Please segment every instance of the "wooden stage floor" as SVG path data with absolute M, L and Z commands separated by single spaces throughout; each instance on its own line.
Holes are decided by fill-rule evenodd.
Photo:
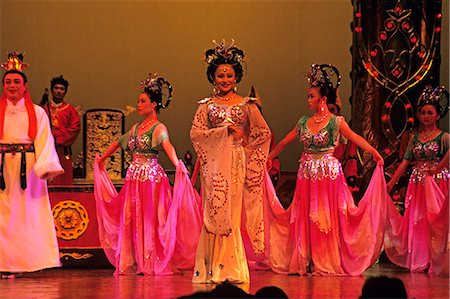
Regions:
M 0 298 L 156 298 L 175 298 L 198 291 L 210 290 L 215 285 L 199 285 L 191 283 L 191 272 L 186 272 L 181 275 L 167 276 L 160 277 L 131 275 L 115 277 L 112 269 L 51 269 L 40 272 L 24 274 L 22 278 L 10 279 L 0 279 Z M 421 273 L 410 273 L 391 264 L 377 264 L 367 271 L 361 277 L 311 276 L 291 276 L 275 274 L 268 271 L 261 271 L 251 272 L 251 283 L 247 285 L 238 285 L 252 295 L 263 286 L 274 285 L 283 289 L 290 298 L 358 298 L 363 284 L 366 277 L 381 275 L 400 278 L 405 284 L 409 298 L 449 298 L 449 277 L 434 277 Z

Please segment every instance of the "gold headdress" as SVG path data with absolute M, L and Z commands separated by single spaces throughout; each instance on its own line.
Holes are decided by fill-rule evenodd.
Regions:
M 234 39 L 231 39 L 231 43 L 228 43 L 223 39 L 221 43 L 217 43 L 214 39 L 213 42 L 216 46 L 214 49 L 210 49 L 206 51 L 205 56 L 205 61 L 209 64 L 213 64 L 217 65 L 220 64 L 224 64 L 224 63 L 233 65 L 234 64 L 239 64 L 244 61 L 244 52 L 235 45 Z
M 23 53 L 19 53 L 18 51 L 11 51 L 13 52 L 8 52 L 8 60 L 4 63 L 1 64 L 1 67 L 9 71 L 10 70 L 16 70 L 21 72 L 26 68 L 30 65 L 29 64 L 23 63 Z

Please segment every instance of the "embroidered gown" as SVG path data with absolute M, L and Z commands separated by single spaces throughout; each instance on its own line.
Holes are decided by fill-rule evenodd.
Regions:
M 35 152 L 26 152 L 26 189 L 22 190 L 20 181 L 21 163 L 21 153 L 1 153 L 4 163 L 3 167 L 6 190 L 0 190 L 0 272 L 28 272 L 60 266 L 59 252 L 53 217 L 47 191 L 47 180 L 42 178 L 45 173 L 51 178 L 63 173 L 56 153 L 47 115 L 41 107 L 34 105 L 37 121 L 37 132 L 35 140 L 30 140 L 28 136 L 28 116 L 23 98 L 15 106 L 8 99 L 5 113 L 4 124 L 4 134 L 0 144 L 34 143 Z
M 333 150 L 339 143 L 340 136 L 339 130 L 343 117 L 332 115 L 327 125 L 316 133 L 310 131 L 306 123 L 309 117 L 303 116 L 298 123 L 298 137 L 305 147 L 299 163 L 296 186 L 293 200 L 287 211 L 289 224 L 288 230 L 283 219 L 287 217 L 281 213 L 271 227 L 272 239 L 280 241 L 271 245 L 271 258 L 273 271 L 284 273 L 295 273 L 304 275 L 311 271 L 316 274 L 327 275 L 360 275 L 375 262 L 380 253 L 383 240 L 384 229 L 385 203 L 387 197 L 386 186 L 381 165 L 376 168 L 368 188 L 358 207 L 355 205 L 340 164 L 333 154 Z
M 130 150 L 133 156 L 133 160 L 127 171 L 124 185 L 118 195 L 105 169 L 99 167 L 97 159 L 94 166 L 95 192 L 100 242 L 109 260 L 116 268 L 115 274 L 140 273 L 147 275 L 169 275 L 181 269 L 193 267 L 196 246 L 201 225 L 198 203 L 199 198 L 191 184 L 186 169 L 181 161 L 177 169 L 174 188 L 174 196 L 167 176 L 164 170 L 158 162 L 158 152 L 157 147 L 163 140 L 168 138 L 167 128 L 161 123 L 157 123 L 149 130 L 141 135 L 137 134 L 137 124 L 130 131 L 119 138 L 119 142 L 124 150 Z
M 437 166 L 448 150 L 450 145 L 450 135 L 443 131 L 433 139 L 422 143 L 416 133 L 410 140 L 404 158 L 413 162 L 413 167 L 405 197 L 405 211 L 402 217 L 393 205 L 389 205 L 389 212 L 386 237 L 384 245 L 386 253 L 392 262 L 411 271 L 423 271 L 428 269 L 429 274 L 449 274 L 449 251 L 448 244 L 449 212 L 448 208 L 449 194 L 449 184 L 450 174 L 447 167 L 432 177 L 427 174 L 430 167 Z
M 201 231 L 194 270 L 193 283 L 218 283 L 226 280 L 245 283 L 249 282 L 249 273 L 247 259 L 240 227 L 249 243 L 249 250 L 254 256 L 264 258 L 265 246 L 263 197 L 263 183 L 266 170 L 266 162 L 270 141 L 270 130 L 261 115 L 255 103 L 253 98 L 244 98 L 242 103 L 229 106 L 217 103 L 213 99 L 207 98 L 200 101 L 191 129 L 191 139 L 200 163 L 201 184 L 203 204 L 203 227 Z M 230 124 L 238 125 L 246 131 L 245 138 L 239 140 L 227 131 Z

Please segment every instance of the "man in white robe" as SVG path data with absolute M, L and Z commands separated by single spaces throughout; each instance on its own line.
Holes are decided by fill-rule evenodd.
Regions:
M 54 139 L 50 130 L 48 117 L 42 108 L 33 104 L 27 89 L 27 78 L 21 71 L 13 69 L 6 72 L 3 78 L 3 92 L 0 102 L 0 154 L 1 158 L 0 175 L 0 271 L 2 278 L 13 278 L 24 272 L 29 272 L 61 266 L 55 229 L 47 189 L 47 179 L 52 178 L 64 172 L 60 164 L 54 145 Z

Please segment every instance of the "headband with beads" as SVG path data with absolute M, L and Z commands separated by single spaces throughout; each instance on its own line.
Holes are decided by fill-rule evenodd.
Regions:
M 417 107 L 422 107 L 426 105 L 431 105 L 435 106 L 440 114 L 441 118 L 445 116 L 449 109 L 449 93 L 447 89 L 443 86 L 439 86 L 434 89 L 431 85 L 427 85 L 422 92 L 417 103 Z
M 307 78 L 310 87 L 314 87 L 330 85 L 336 90 L 338 89 L 341 83 L 341 76 L 338 70 L 334 65 L 330 64 L 312 64 Z M 334 80 L 337 82 L 333 83 L 333 81 Z
M 167 99 L 165 104 L 164 105 L 162 101 L 157 103 L 158 107 L 164 109 L 168 107 L 173 97 L 172 86 L 167 80 L 162 77 L 160 77 L 155 73 L 149 73 L 149 76 L 144 80 L 140 82 L 141 87 L 142 89 L 150 91 L 154 93 L 161 94 L 162 96 L 162 90 L 164 86 L 168 89 L 168 94 Z

